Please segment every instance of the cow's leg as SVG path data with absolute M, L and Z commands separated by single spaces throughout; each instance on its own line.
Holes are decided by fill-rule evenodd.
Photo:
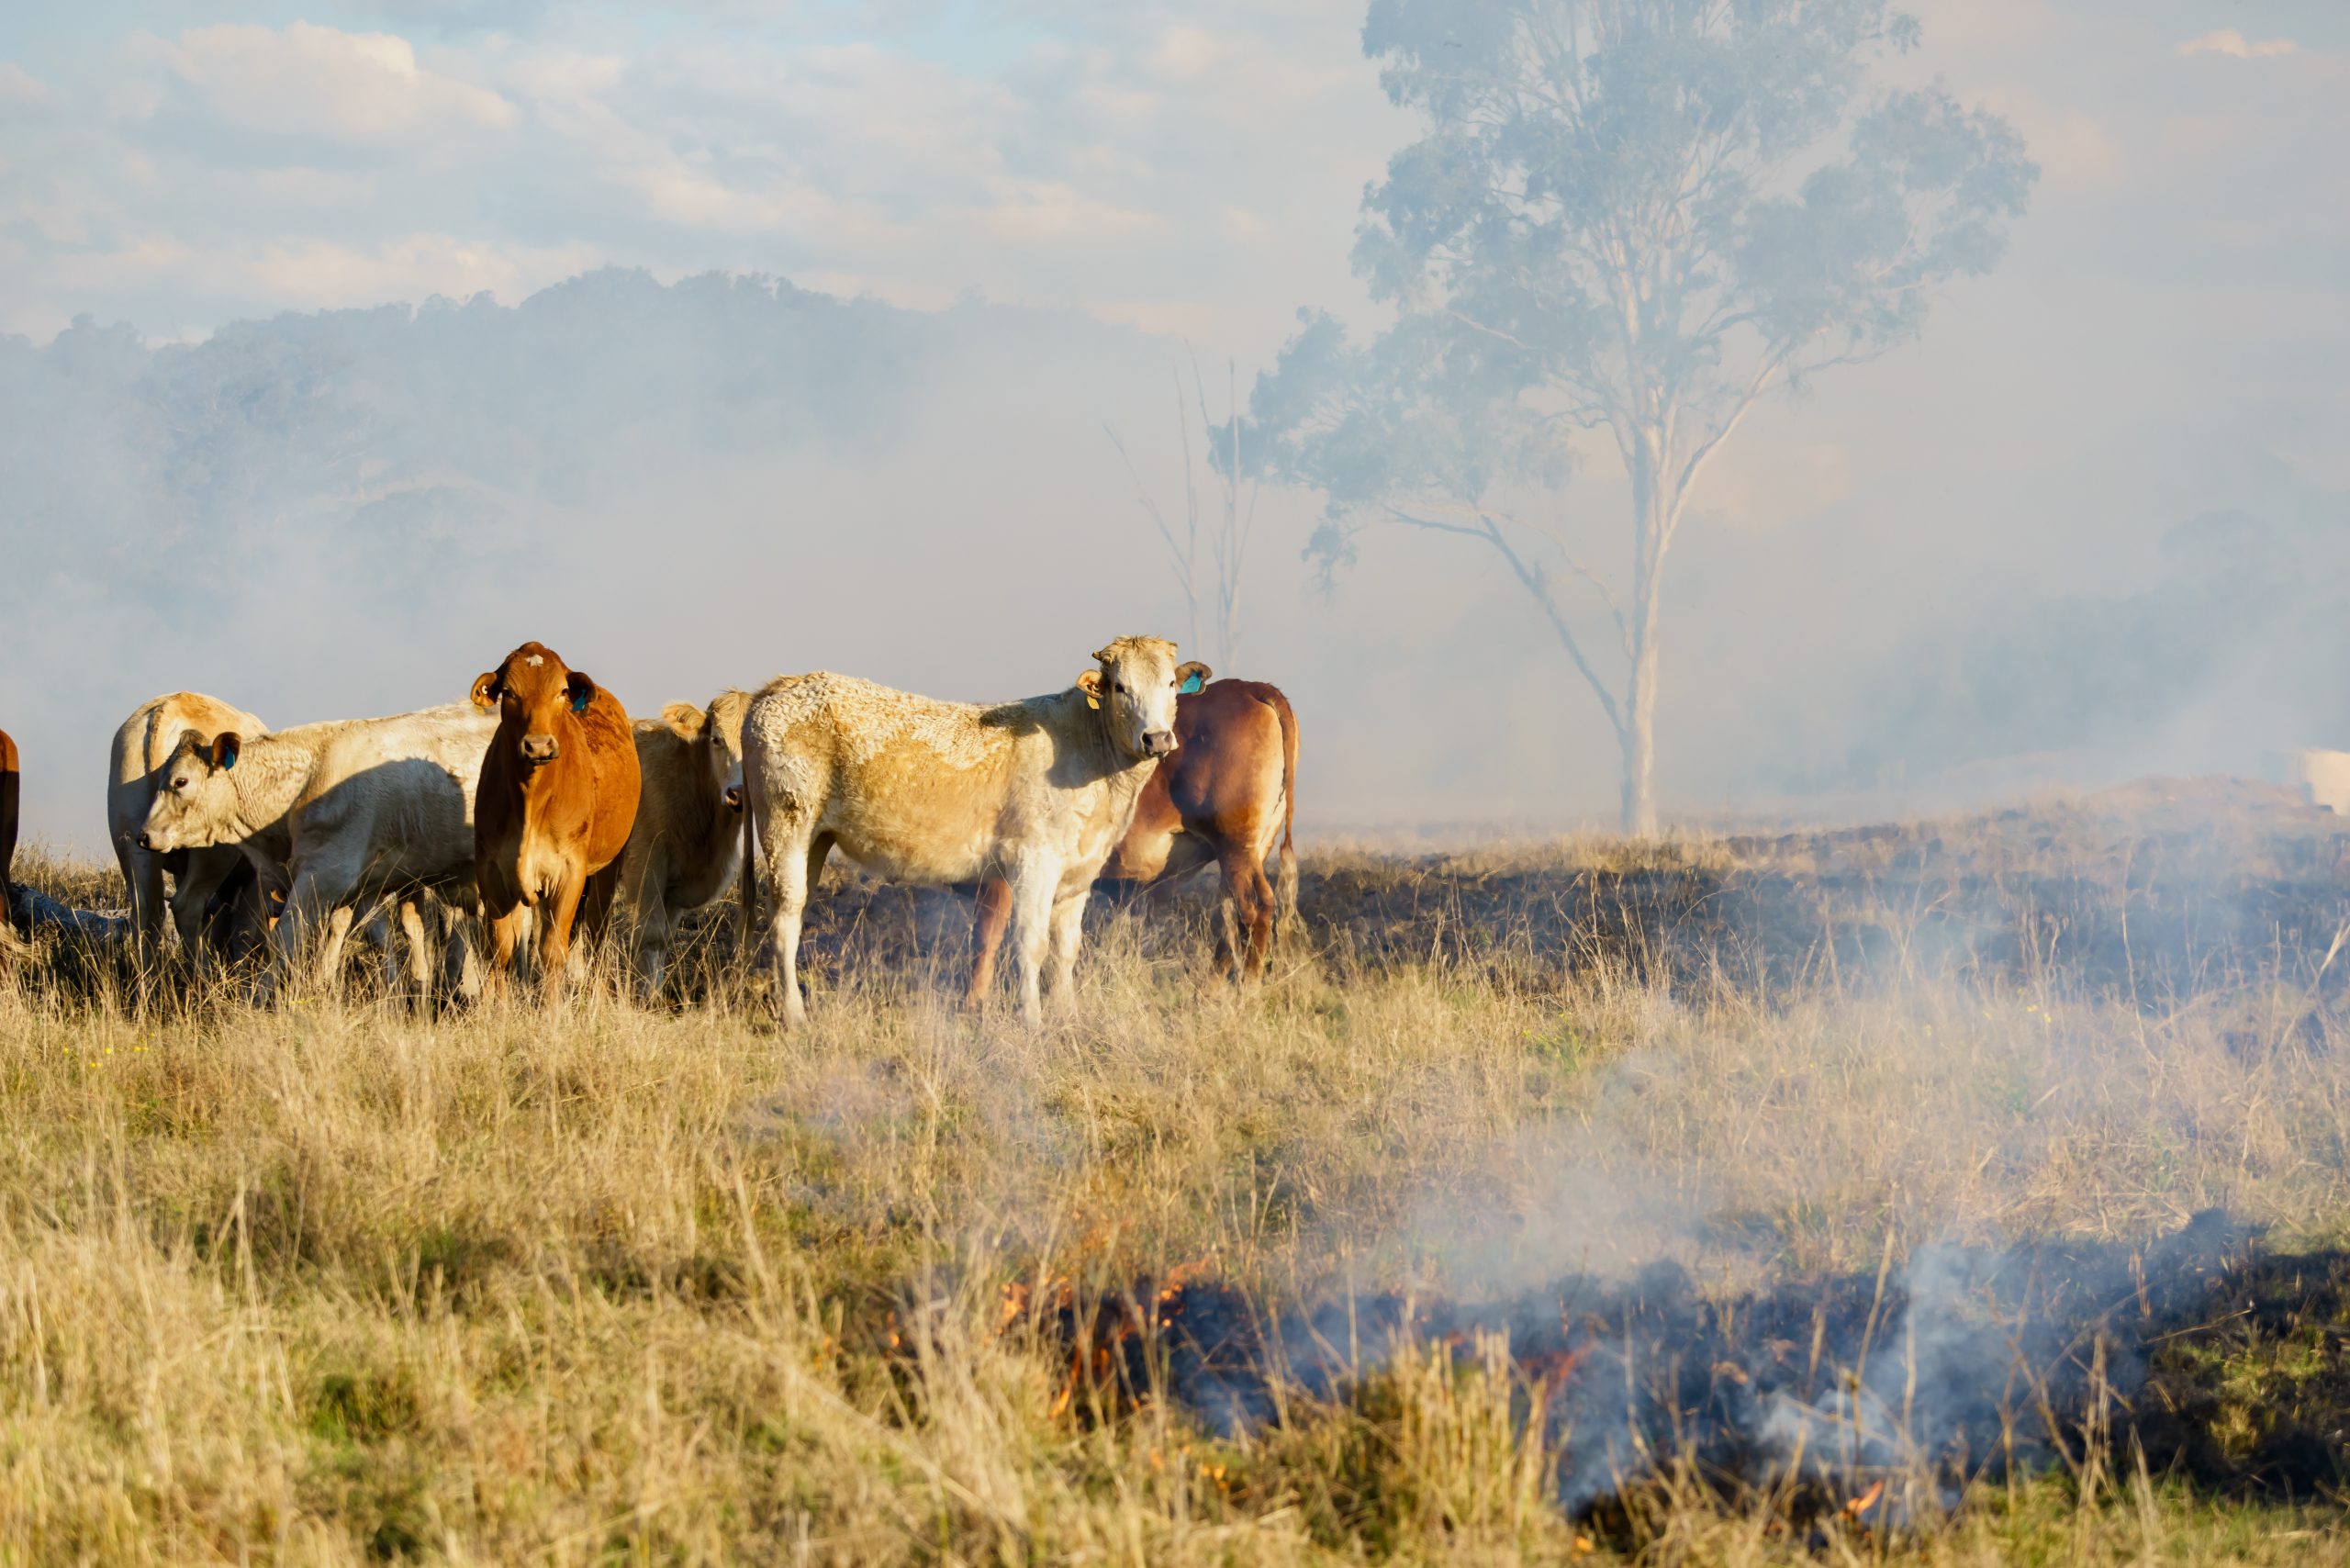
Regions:
M 1045 979 L 1045 993 L 1064 1009 L 1074 1001 L 1074 966 L 1082 934 L 1082 920 L 1091 886 L 1081 884 L 1076 890 L 1063 893 L 1052 904 L 1049 920 L 1049 967 Z
M 768 857 L 767 874 L 773 889 L 768 936 L 773 993 L 771 1003 L 780 1023 L 788 1028 L 805 1023 L 805 1008 L 798 984 L 797 958 L 805 902 L 831 846 L 828 839 L 802 840 L 800 827 L 776 812 L 762 826 L 761 840 Z
M 489 933 L 490 954 L 485 979 L 487 991 L 502 995 L 509 980 L 523 927 L 524 907 L 517 901 L 500 905 L 485 899 L 485 913 Z
M 1041 981 L 1050 943 L 1053 909 L 1060 878 L 1058 863 L 1031 859 L 1018 864 L 1011 879 L 1013 937 L 1020 963 L 1021 1004 L 1024 1020 L 1033 1026 L 1042 1022 Z
M 999 877 L 990 877 L 980 880 L 976 897 L 972 963 L 968 984 L 963 1004 L 968 1011 L 983 1008 L 993 987 L 999 952 L 1012 912 L 1013 897 L 1009 884 Z
M 476 939 L 479 922 L 470 894 L 464 902 L 444 897 L 441 904 L 442 948 L 441 983 L 443 993 L 451 1000 L 469 1004 L 479 1002 L 483 988 L 483 967 Z
M 665 980 L 673 933 L 666 902 L 657 890 L 646 888 L 631 894 L 629 935 L 641 999 L 649 1005 L 658 1002 Z
M 325 924 L 325 938 L 321 946 L 315 969 L 316 978 L 323 985 L 331 987 L 339 983 L 349 936 L 356 917 L 356 908 L 347 902 L 336 903 L 329 913 Z
M 1260 975 L 1272 937 L 1274 894 L 1259 857 L 1243 845 L 1227 843 L 1220 860 L 1234 931 L 1225 941 L 1221 960 L 1226 958 L 1236 978 Z
M 554 898 L 537 912 L 537 946 L 542 991 L 550 1001 L 560 996 L 565 980 L 565 968 L 571 946 L 571 937 L 589 879 L 566 874 L 557 885 Z
M 421 1011 L 430 1008 L 432 966 L 425 920 L 417 897 L 411 896 L 399 901 L 398 918 L 404 950 L 403 982 L 399 990 L 400 1000 L 411 1010 Z
M 117 843 L 118 858 L 124 876 L 137 957 L 141 967 L 153 964 L 160 956 L 162 930 L 166 906 L 163 890 L 163 873 L 160 857 L 126 841 Z
M 610 927 L 623 864 L 617 857 L 610 863 L 586 878 L 574 926 L 575 940 L 582 951 L 583 958 L 592 963 L 601 952 L 603 939 Z
M 273 934 L 273 958 L 266 987 L 271 997 L 302 972 L 302 963 L 310 942 L 324 931 L 325 938 L 318 962 L 309 973 L 328 980 L 338 975 L 342 946 L 352 920 L 351 879 L 332 866 L 305 866 L 296 871 L 282 914 Z

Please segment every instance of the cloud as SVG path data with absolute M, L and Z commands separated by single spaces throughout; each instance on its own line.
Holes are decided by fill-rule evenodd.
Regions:
M 2056 109 L 2038 95 L 2007 87 L 1985 95 L 1986 104 L 2015 123 L 2052 189 L 2073 190 L 2117 186 L 2126 179 L 2128 171 L 2122 139 L 2106 118 L 2073 108 Z
M 190 29 L 162 50 L 173 73 L 199 95 L 207 108 L 226 123 L 263 133 L 374 146 L 392 146 L 442 139 L 452 131 L 503 129 L 518 119 L 516 106 L 497 92 L 420 66 L 414 47 L 404 38 L 384 33 L 353 33 L 297 21 L 281 31 L 260 26 L 227 24 Z
M 14 63 L 0 61 L 0 112 L 44 109 L 50 106 L 52 97 L 44 84 Z
M 200 246 L 158 233 L 132 238 L 108 252 L 89 255 L 79 263 L 92 286 L 121 290 L 162 277 L 215 297 L 272 298 L 289 308 L 341 308 L 441 297 L 462 299 L 485 291 L 509 302 L 598 264 L 594 248 L 580 243 L 537 248 L 439 234 L 411 234 L 364 246 L 318 240 Z
M 2282 57 L 2295 53 L 2300 46 L 2292 39 L 2279 38 L 2255 41 L 2248 39 L 2237 29 L 2223 28 L 2179 45 L 2177 51 L 2181 57 L 2210 53 L 2243 60 Z

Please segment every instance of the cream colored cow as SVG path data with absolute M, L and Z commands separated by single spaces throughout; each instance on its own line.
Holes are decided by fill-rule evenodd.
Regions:
M 167 907 L 185 952 L 200 961 L 204 954 L 203 934 L 208 902 L 244 861 L 234 846 L 197 848 L 166 855 L 141 848 L 138 844 L 167 761 L 185 732 L 195 732 L 207 745 L 217 733 L 234 732 L 249 738 L 268 733 L 261 719 L 205 694 L 182 691 L 152 698 L 134 710 L 117 731 L 110 747 L 106 790 L 107 833 L 127 885 L 132 931 L 144 960 L 156 955 Z M 175 882 L 167 904 L 162 883 L 167 870 Z M 248 902 L 258 916 L 262 892 L 257 886 Z
M 777 678 L 756 695 L 744 720 L 745 879 L 756 865 L 774 896 L 768 935 L 778 1014 L 789 1025 L 804 1016 L 795 966 L 805 900 L 834 845 L 870 871 L 896 882 L 938 885 L 1000 877 L 1009 882 L 1024 1017 L 1037 1021 L 1044 991 L 1066 996 L 1081 933 L 1082 909 L 1095 877 L 1129 826 L 1142 787 L 1176 744 L 1173 722 L 1178 687 L 1205 666 L 1177 663 L 1175 644 L 1154 637 L 1124 637 L 1102 649 L 1072 687 L 1063 692 L 990 706 L 939 701 L 828 672 Z
M 677 918 L 722 894 L 735 874 L 741 836 L 743 729 L 751 694 L 732 689 L 714 698 L 706 710 L 680 702 L 667 706 L 659 721 L 638 720 L 633 727 L 642 786 L 635 821 L 621 861 L 622 917 L 635 956 L 640 984 L 648 999 L 660 991 Z
M 293 970 L 310 937 L 323 929 L 327 938 L 313 973 L 335 976 L 353 911 L 378 899 L 398 899 L 413 982 L 424 989 L 431 980 L 415 891 L 443 892 L 463 907 L 474 903 L 474 799 L 485 753 L 499 724 L 498 715 L 462 702 L 386 718 L 317 723 L 251 737 L 225 731 L 206 740 L 189 732 L 171 752 L 139 843 L 152 853 L 235 846 L 264 878 L 281 874 L 289 891 L 274 934 L 274 980 L 281 983 Z

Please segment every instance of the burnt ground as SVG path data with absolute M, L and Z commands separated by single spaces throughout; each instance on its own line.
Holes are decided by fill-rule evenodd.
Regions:
M 1513 851 L 1393 857 L 1357 853 L 1308 855 L 1301 879 L 1299 911 L 1306 943 L 1328 960 L 1376 969 L 1438 962 L 1504 985 L 1553 983 L 1564 972 L 1611 964 L 1639 977 L 1777 990 L 1810 982 L 1857 988 L 1943 975 L 2002 984 L 2048 981 L 2155 1008 L 2264 974 L 2311 980 L 2350 924 L 2350 824 L 2280 788 L 2229 779 L 2153 780 L 2098 795 L 1967 817 L 1799 834 L 1679 839 L 1642 849 L 1599 839 Z M 810 914 L 805 947 L 817 967 L 875 961 L 927 968 L 951 980 L 969 960 L 968 898 L 870 885 L 835 868 Z M 1145 940 L 1174 953 L 1196 947 L 1216 886 L 1200 875 L 1173 896 L 1147 902 Z M 1102 897 L 1090 918 L 1112 919 L 1127 901 Z M 2331 964 L 2330 980 L 2350 978 L 2350 953 Z
M 1282 1319 L 1214 1279 L 1141 1280 L 1125 1293 L 1013 1289 L 1008 1319 L 1068 1356 L 1070 1403 L 1091 1419 L 1166 1397 L 1224 1436 L 1269 1429 L 1327 1402 L 1376 1413 L 1398 1396 L 1381 1375 L 1397 1343 L 1449 1345 L 1464 1366 L 1482 1353 L 1478 1337 L 1505 1332 L 1520 1419 L 1540 1419 L 1557 1455 L 1561 1505 L 1605 1528 L 1624 1527 L 1640 1487 L 1676 1462 L 1729 1495 L 1774 1488 L 1797 1517 L 1874 1497 L 1886 1523 L 1922 1506 L 1950 1506 L 1964 1482 L 2056 1469 L 2132 1474 L 2142 1454 L 2150 1472 L 2236 1501 L 2344 1501 L 2350 1493 L 2350 1253 L 2274 1254 L 2216 1212 L 2141 1246 L 2044 1242 L 2000 1250 L 1934 1249 L 1889 1271 L 1785 1282 L 1758 1294 L 1712 1299 L 1670 1264 L 1622 1283 L 1572 1276 L 1513 1301 L 1466 1305 L 1386 1295 L 1316 1305 Z
M 1643 980 L 1779 991 L 1807 984 L 1854 989 L 1946 977 L 1994 984 L 2049 983 L 2160 1011 L 2195 995 L 2273 975 L 2307 984 L 2331 1006 L 2350 977 L 2350 821 L 2310 808 L 2283 788 L 2226 778 L 2144 780 L 2117 790 L 1968 816 L 1781 834 L 1687 835 L 1644 846 L 1599 838 L 1455 854 L 1311 853 L 1304 857 L 1298 908 L 1303 946 L 1330 963 L 1370 969 L 1438 964 L 1486 983 L 1539 988 L 1603 965 Z M 873 966 L 957 988 L 969 962 L 972 902 L 967 892 L 881 886 L 835 861 L 808 912 L 802 965 L 816 975 Z M 1094 928 L 1137 911 L 1145 950 L 1180 960 L 1204 955 L 1217 886 L 1205 873 L 1140 901 L 1104 893 L 1088 912 Z M 677 975 L 689 1001 L 739 970 L 739 904 L 729 899 L 689 923 Z M 20 867 L 37 897 L 87 912 L 119 906 L 119 879 L 91 867 Z M 50 946 L 59 980 L 89 968 L 129 970 L 68 941 Z

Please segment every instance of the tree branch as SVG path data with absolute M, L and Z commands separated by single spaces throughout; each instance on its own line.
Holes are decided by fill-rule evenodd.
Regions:
M 1542 610 L 1562 647 L 1600 703 L 1613 731 L 1621 741 L 1625 731 L 1621 707 L 1586 656 L 1575 634 L 1558 608 L 1541 571 L 1530 567 L 1502 533 L 1493 515 L 1478 509 L 1479 526 L 1465 526 L 1416 515 L 1392 504 L 1383 508 L 1392 521 L 1423 530 L 1482 539 L 1498 551 Z

